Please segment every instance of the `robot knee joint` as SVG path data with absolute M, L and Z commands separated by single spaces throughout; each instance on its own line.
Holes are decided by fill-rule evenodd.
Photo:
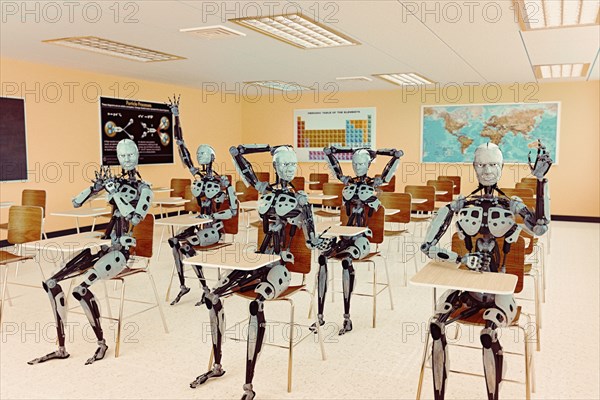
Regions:
M 439 340 L 444 334 L 444 325 L 438 322 L 432 322 L 430 325 L 430 333 L 432 337 L 433 340 Z
M 251 302 L 249 306 L 249 311 L 251 316 L 255 316 L 258 314 L 259 310 L 259 302 L 255 300 Z
M 350 258 L 346 258 L 342 260 L 342 267 L 345 269 L 351 268 L 352 266 L 352 260 Z
M 45 291 L 47 292 L 51 289 L 52 289 L 57 286 L 57 281 L 54 279 L 49 279 L 41 283 Z
M 319 255 L 318 260 L 319 265 L 326 265 L 327 263 L 327 259 L 324 255 L 320 254 L 322 255 Z
M 87 288 L 83 286 L 80 285 L 75 288 L 74 289 L 72 294 L 74 298 L 80 301 L 87 292 Z
M 168 238 L 168 243 L 171 248 L 176 248 L 178 249 L 180 247 L 179 242 L 180 241 L 176 238 L 170 238 L 169 240 Z
M 480 342 L 481 340 L 482 345 L 485 349 L 489 349 L 492 348 L 493 342 L 494 344 L 497 340 L 496 332 L 488 328 L 482 330 L 480 337 Z

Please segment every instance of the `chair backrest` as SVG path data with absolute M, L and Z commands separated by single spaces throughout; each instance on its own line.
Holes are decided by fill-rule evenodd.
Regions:
M 170 188 L 174 190 L 170 193 L 171 198 L 172 197 L 179 197 L 184 198 L 185 196 L 185 190 L 186 186 L 190 186 L 191 184 L 191 179 L 183 178 L 172 178 L 170 182 Z
M 385 206 L 380 206 L 378 210 L 371 215 L 371 217 L 367 216 L 365 227 L 366 226 L 371 229 L 373 236 L 369 238 L 369 242 L 375 244 L 380 244 L 384 241 L 385 215 Z M 345 206 L 342 205 L 340 214 L 340 218 L 342 226 L 346 226 L 348 222 L 349 217 L 347 216 Z
M 237 212 L 235 216 L 234 216 L 229 219 L 223 220 L 224 227 L 224 231 L 227 235 L 228 234 L 234 235 L 238 233 L 239 229 L 239 214 L 240 212 L 239 207 L 239 203 L 238 205 Z M 228 209 L 230 205 L 228 200 L 226 200 L 221 208 L 222 210 Z
M 323 189 L 323 185 L 324 183 L 328 183 L 329 179 L 329 175 L 326 173 L 313 173 L 309 174 L 309 182 L 317 182 L 319 183 L 309 184 L 309 189 L 314 190 L 322 191 Z
M 511 245 L 510 251 L 506 256 L 506 273 L 516 275 L 518 279 L 514 293 L 520 293 L 523 288 L 523 280 L 525 261 L 525 242 L 523 237 L 519 237 L 517 241 Z M 454 233 L 452 237 L 452 250 L 462 256 L 468 252 L 465 246 L 464 241 L 459 238 L 458 233 Z M 503 249 L 504 242 L 504 238 L 498 238 L 497 242 L 499 249 Z M 474 247 L 475 245 L 477 236 L 473 238 Z M 501 256 L 502 258 L 502 251 L 500 251 Z
M 329 207 L 334 207 L 338 208 L 341 207 L 343 200 L 342 193 L 345 185 L 341 183 L 324 183 L 322 186 L 324 195 L 336 195 L 337 197 L 333 199 L 329 200 L 322 200 L 322 206 Z
M 41 240 L 43 213 L 42 208 L 38 206 L 11 206 L 9 210 L 9 215 L 7 241 L 12 244 L 20 244 L 34 241 Z
M 133 227 L 133 235 L 136 241 L 136 246 L 131 249 L 131 254 L 140 257 L 151 258 L 153 254 L 154 219 L 154 215 L 149 213 L 148 213 L 142 221 Z
M 268 172 L 255 172 L 255 174 L 258 180 L 262 182 L 269 182 L 270 184 L 270 173 Z
M 453 182 L 454 183 L 453 192 L 454 195 L 460 194 L 461 190 L 461 177 L 459 176 L 438 176 L 438 180 L 449 180 Z
M 515 184 L 515 188 L 518 189 L 531 189 L 534 193 L 535 194 L 537 189 L 537 185 L 536 183 L 526 182 L 519 182 Z
M 26 206 L 37 206 L 42 208 L 43 216 L 45 216 L 46 200 L 46 190 L 38 190 L 26 189 L 22 191 L 22 198 L 21 205 Z
M 435 195 L 435 201 L 444 202 L 451 202 L 453 199 L 453 181 L 435 180 L 428 180 L 427 183 L 428 186 L 434 186 L 436 191 L 445 191 L 448 193 L 441 195 Z
M 237 181 L 235 188 L 236 193 L 243 193 L 238 195 L 237 196 L 239 202 L 249 201 L 258 200 L 258 191 L 253 187 L 247 187 L 243 181 Z
M 407 185 L 405 188 L 404 192 L 411 195 L 413 199 L 424 199 L 427 201 L 419 204 L 413 203 L 411 208 L 413 212 L 414 211 L 433 212 L 435 205 L 435 187 L 431 186 Z
M 500 188 L 501 191 L 509 197 L 516 196 L 521 198 L 530 197 L 532 198 L 534 194 L 534 191 L 528 188 L 518 188 L 520 189 L 512 188 Z
M 386 222 L 400 223 L 409 223 L 411 218 L 411 195 L 404 193 L 382 193 L 379 195 L 379 199 L 384 207 L 389 210 L 390 209 L 397 209 L 401 211 L 396 214 L 386 216 L 385 219 Z
M 308 274 L 311 270 L 312 252 L 306 245 L 304 234 L 301 229 L 297 229 L 290 247 L 290 251 L 294 257 L 294 263 L 287 263 L 286 267 L 290 272 L 304 274 Z M 265 235 L 261 226 L 258 230 L 258 247 L 262 242 Z M 289 223 L 286 227 L 286 233 L 289 233 L 291 226 Z
M 291 183 L 294 187 L 296 191 L 304 191 L 305 189 L 305 178 L 302 176 L 296 176 L 292 181 Z
M 394 175 L 388 184 L 380 187 L 378 188 L 383 192 L 395 192 L 396 176 Z
M 201 208 L 196 198 L 195 198 L 191 192 L 191 185 L 189 185 L 185 187 L 184 199 L 190 200 L 190 201 L 184 204 L 184 210 L 190 212 L 195 213 L 199 213 L 201 212 Z

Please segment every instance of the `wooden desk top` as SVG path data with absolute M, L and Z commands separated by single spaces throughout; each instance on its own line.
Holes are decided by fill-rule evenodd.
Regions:
M 157 219 L 155 222 L 156 225 L 182 226 L 190 226 L 201 225 L 209 223 L 214 220 L 210 218 L 197 218 L 196 214 L 185 214 L 166 218 Z
M 239 203 L 240 209 L 246 209 L 253 210 L 258 208 L 258 201 L 254 200 L 250 200 L 252 201 L 247 201 L 241 202 Z
M 458 269 L 458 265 L 450 263 L 446 263 L 431 261 L 409 280 L 412 285 L 422 286 L 437 287 L 448 289 L 452 289 L 473 292 L 496 294 L 513 294 L 518 280 L 517 275 L 499 273 L 485 272 L 482 273 L 469 270 Z
M 15 203 L 13 202 L 8 201 L 6 202 L 0 202 L 0 208 L 7 208 L 13 205 Z
M 280 260 L 280 256 L 272 254 L 259 254 L 254 252 L 255 246 L 242 245 L 241 243 L 235 243 L 234 245 L 207 251 L 201 251 L 195 256 L 183 259 L 183 264 L 194 265 L 199 265 L 210 268 L 219 268 L 231 270 L 239 270 L 250 271 L 258 269 L 272 263 Z
M 160 205 L 182 205 L 186 203 L 190 202 L 190 200 L 181 198 L 182 197 L 168 197 L 170 198 L 159 199 L 155 199 L 153 200 L 153 204 Z
M 340 226 L 334 226 L 325 233 L 324 236 L 339 236 L 337 237 L 343 236 L 347 237 L 356 236 L 363 233 L 369 229 L 366 227 Z
M 401 210 L 399 209 L 387 209 L 386 207 L 385 211 L 385 215 L 388 216 L 394 215 L 400 213 Z
M 427 202 L 427 199 L 417 198 L 412 198 L 411 201 L 412 204 L 422 204 Z
M 53 212 L 49 215 L 55 216 L 74 217 L 94 217 L 106 214 L 110 214 L 111 210 L 104 208 L 94 208 L 83 207 L 79 208 L 65 211 Z

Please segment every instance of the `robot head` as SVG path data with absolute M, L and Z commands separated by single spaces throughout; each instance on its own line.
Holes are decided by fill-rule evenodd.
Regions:
M 197 160 L 200 165 L 207 165 L 214 161 L 215 157 L 215 153 L 214 149 L 210 146 L 205 144 L 203 144 L 198 147 L 196 155 L 197 155 Z
M 273 164 L 277 174 L 279 178 L 285 181 L 289 182 L 293 180 L 296 174 L 297 166 L 297 157 L 295 152 L 292 147 L 286 146 L 281 146 L 276 148 L 273 154 Z
M 492 143 L 487 143 L 479 146 L 475 151 L 474 160 L 473 164 L 479 183 L 484 186 L 491 186 L 497 184 L 502 174 L 503 160 L 503 155 L 499 147 Z
M 367 175 L 370 164 L 372 161 L 371 155 L 367 149 L 359 149 L 354 152 L 352 156 L 352 163 L 353 169 L 357 177 L 361 177 Z
M 116 151 L 119 162 L 124 171 L 129 171 L 135 169 L 138 164 L 139 153 L 136 143 L 129 139 L 122 139 L 117 145 Z

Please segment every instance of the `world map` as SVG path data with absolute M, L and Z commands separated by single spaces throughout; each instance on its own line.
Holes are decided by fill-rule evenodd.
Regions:
M 559 103 L 537 103 L 531 104 L 460 105 L 456 106 L 423 106 L 422 111 L 422 162 L 469 163 L 473 161 L 475 149 L 482 144 L 490 142 L 499 146 L 504 154 L 504 163 L 526 163 L 531 152 L 533 161 L 539 138 L 546 147 L 555 163 L 557 162 L 556 156 L 558 129 Z

